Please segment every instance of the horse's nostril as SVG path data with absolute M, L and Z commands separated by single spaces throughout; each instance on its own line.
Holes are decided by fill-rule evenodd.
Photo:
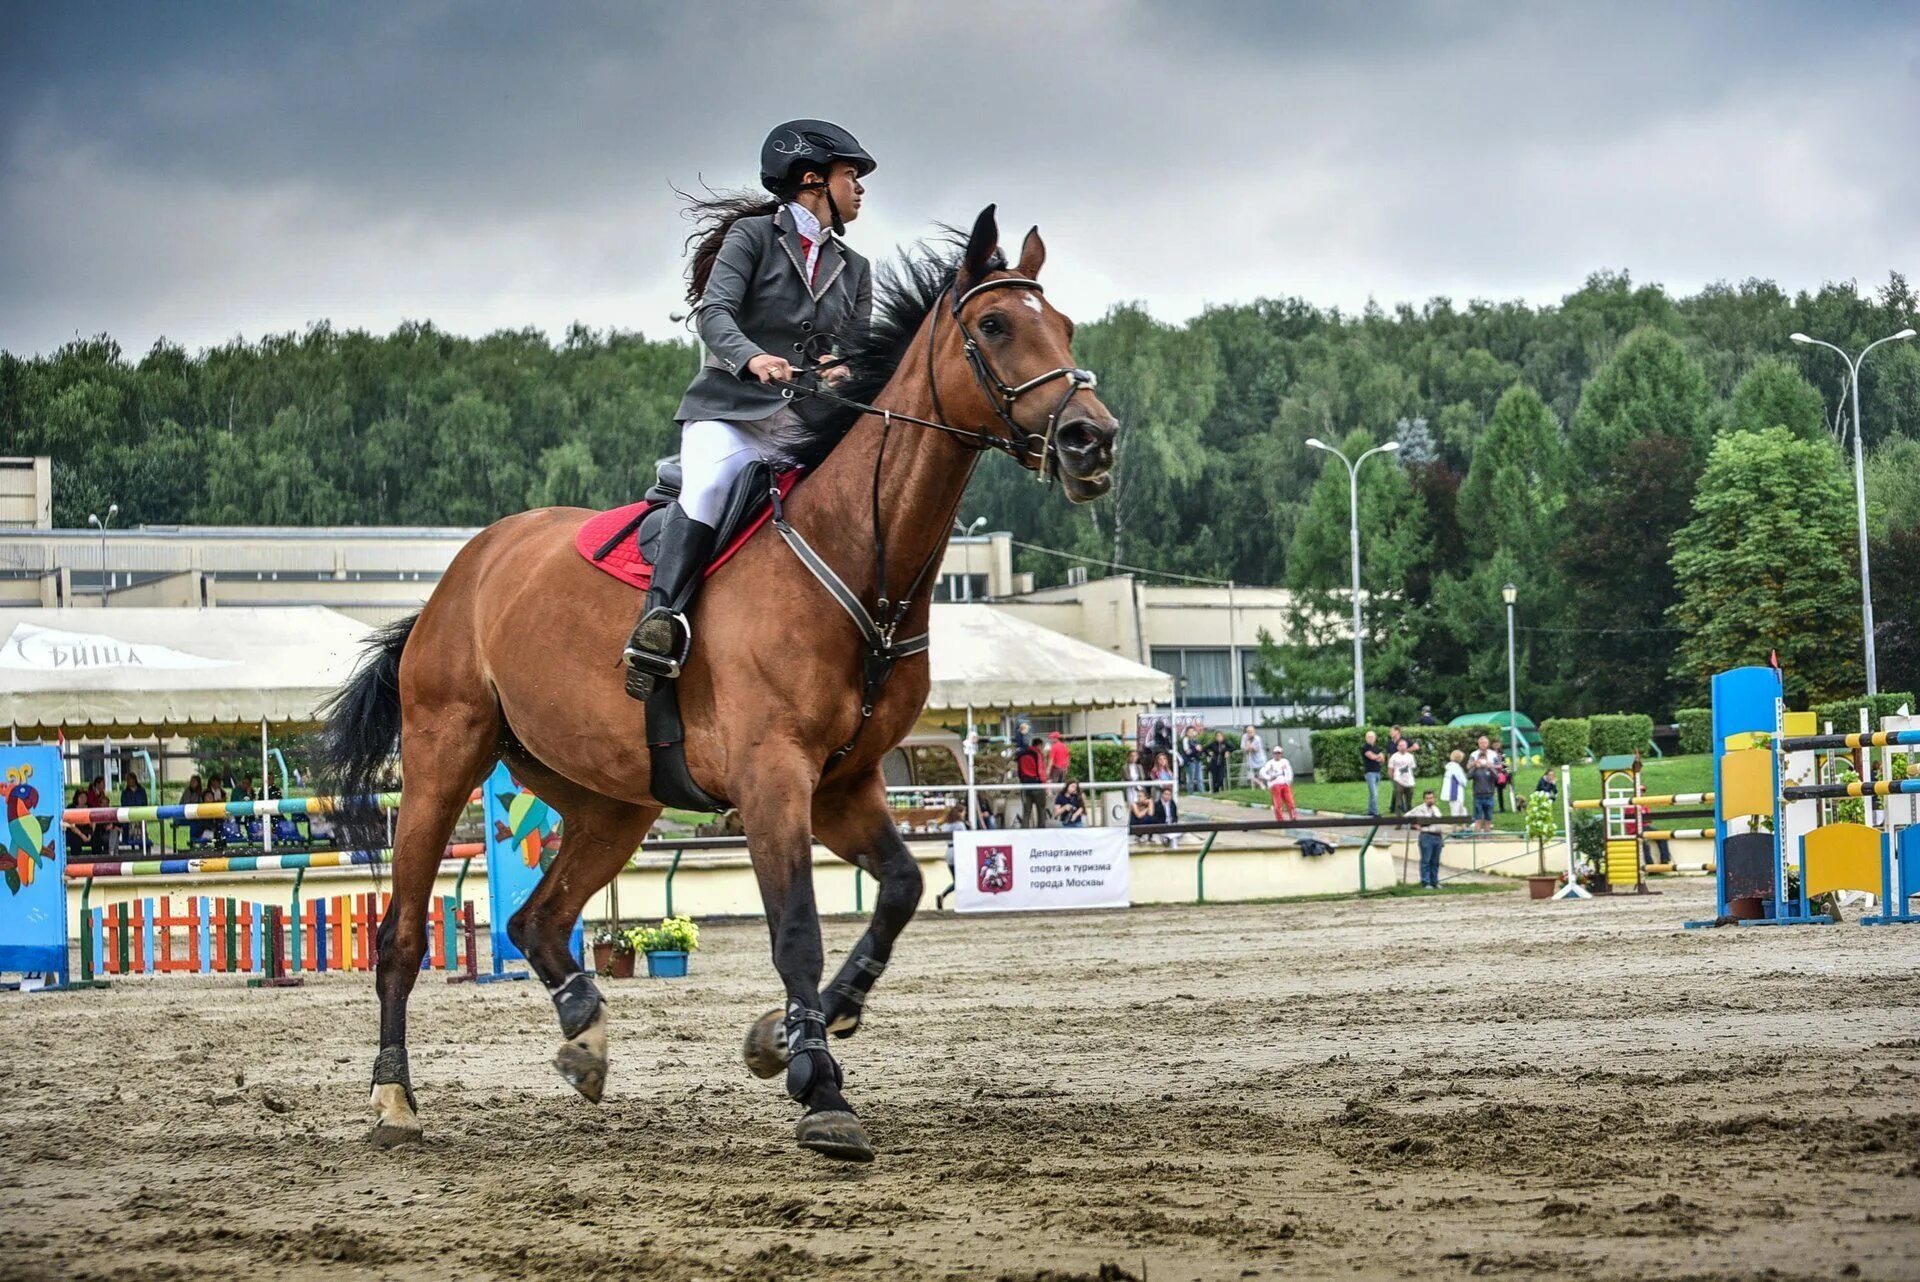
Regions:
M 1061 426 L 1059 432 L 1061 447 L 1076 454 L 1086 454 L 1102 448 L 1105 443 L 1093 424 L 1087 420 L 1076 420 Z

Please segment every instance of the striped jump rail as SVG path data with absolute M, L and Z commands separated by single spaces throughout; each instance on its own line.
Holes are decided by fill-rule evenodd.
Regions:
M 1782 751 L 1797 751 L 1827 749 L 1850 749 L 1905 746 L 1920 747 L 1920 730 L 1899 730 L 1893 731 L 1863 732 L 1786 737 L 1781 740 Z
M 1693 828 L 1691 829 L 1651 829 L 1639 834 L 1642 841 L 1660 841 L 1713 839 L 1716 833 L 1712 828 Z
M 274 798 L 251 801 L 162 805 L 134 807 L 70 808 L 63 811 L 63 822 L 82 824 L 129 824 L 168 821 L 203 821 L 216 819 L 329 814 L 341 810 L 343 801 L 354 807 L 363 806 L 380 809 L 396 809 L 401 805 L 402 793 L 391 792 L 346 799 L 335 797 Z M 476 789 L 469 798 L 468 805 L 481 801 L 481 792 Z
M 64 875 L 71 881 L 133 876 L 185 876 L 245 872 L 261 872 L 380 865 L 389 864 L 389 851 L 337 851 L 270 855 L 218 856 L 119 861 L 100 861 L 69 864 Z M 462 860 L 484 857 L 485 844 L 477 843 L 453 843 L 445 852 L 442 860 Z
M 1603 798 L 1576 800 L 1571 803 L 1572 808 L 1577 810 L 1620 809 L 1643 807 L 1651 809 L 1711 804 L 1716 800 L 1713 792 L 1648 795 L 1635 797 Z
M 1782 798 L 1787 801 L 1873 797 L 1882 797 L 1898 795 L 1920 795 L 1920 777 L 1888 781 L 1836 783 L 1786 786 L 1781 791 Z
M 86 981 L 105 975 L 185 973 L 258 974 L 261 986 L 294 986 L 303 972 L 368 971 L 376 966 L 378 925 L 392 897 L 372 892 L 305 901 L 294 915 L 279 907 L 228 898 L 193 896 L 176 905 L 173 896 L 135 900 L 89 910 L 81 934 L 81 973 Z M 450 983 L 477 975 L 477 931 L 474 906 L 445 895 L 429 902 L 426 953 L 421 968 L 450 972 Z

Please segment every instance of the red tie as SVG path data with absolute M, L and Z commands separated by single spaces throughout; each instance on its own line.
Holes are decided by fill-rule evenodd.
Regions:
M 815 243 L 803 234 L 799 234 L 803 249 L 803 260 L 810 254 Z M 812 267 L 809 271 L 809 285 L 817 274 L 818 259 L 814 258 Z

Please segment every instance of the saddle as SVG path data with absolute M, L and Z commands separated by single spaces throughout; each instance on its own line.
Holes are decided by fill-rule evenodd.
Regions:
M 667 508 L 679 496 L 682 478 L 678 455 L 658 461 L 655 481 L 641 501 L 598 513 L 587 521 L 576 534 L 576 550 L 595 567 L 636 589 L 645 590 L 651 581 L 653 554 L 658 545 Z M 797 468 L 776 474 L 765 461 L 755 461 L 737 478 L 729 493 L 715 540 L 716 552 L 705 572 L 707 576 L 731 558 L 770 517 L 769 492 L 776 484 L 784 498 L 802 475 Z

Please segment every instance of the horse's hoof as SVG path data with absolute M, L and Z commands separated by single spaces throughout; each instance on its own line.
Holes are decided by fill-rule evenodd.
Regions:
M 599 1104 L 603 1097 L 607 1071 L 607 1013 L 604 1003 L 597 1012 L 591 1025 L 579 1035 L 562 1045 L 555 1057 L 555 1065 L 562 1077 L 590 1102 Z
M 800 1146 L 835 1160 L 864 1163 L 874 1160 L 874 1152 L 863 1125 L 855 1115 L 848 1111 L 833 1110 L 807 1114 L 796 1126 L 796 1138 Z
M 768 1011 L 750 1026 L 743 1047 L 743 1057 L 748 1068 L 758 1078 L 769 1079 L 784 1071 L 789 1059 L 784 1014 L 780 1009 Z
M 406 1098 L 405 1088 L 396 1083 L 374 1085 L 370 1102 L 376 1114 L 376 1121 L 368 1140 L 374 1147 L 387 1148 L 419 1142 L 422 1137 L 422 1127 L 418 1117 Z

